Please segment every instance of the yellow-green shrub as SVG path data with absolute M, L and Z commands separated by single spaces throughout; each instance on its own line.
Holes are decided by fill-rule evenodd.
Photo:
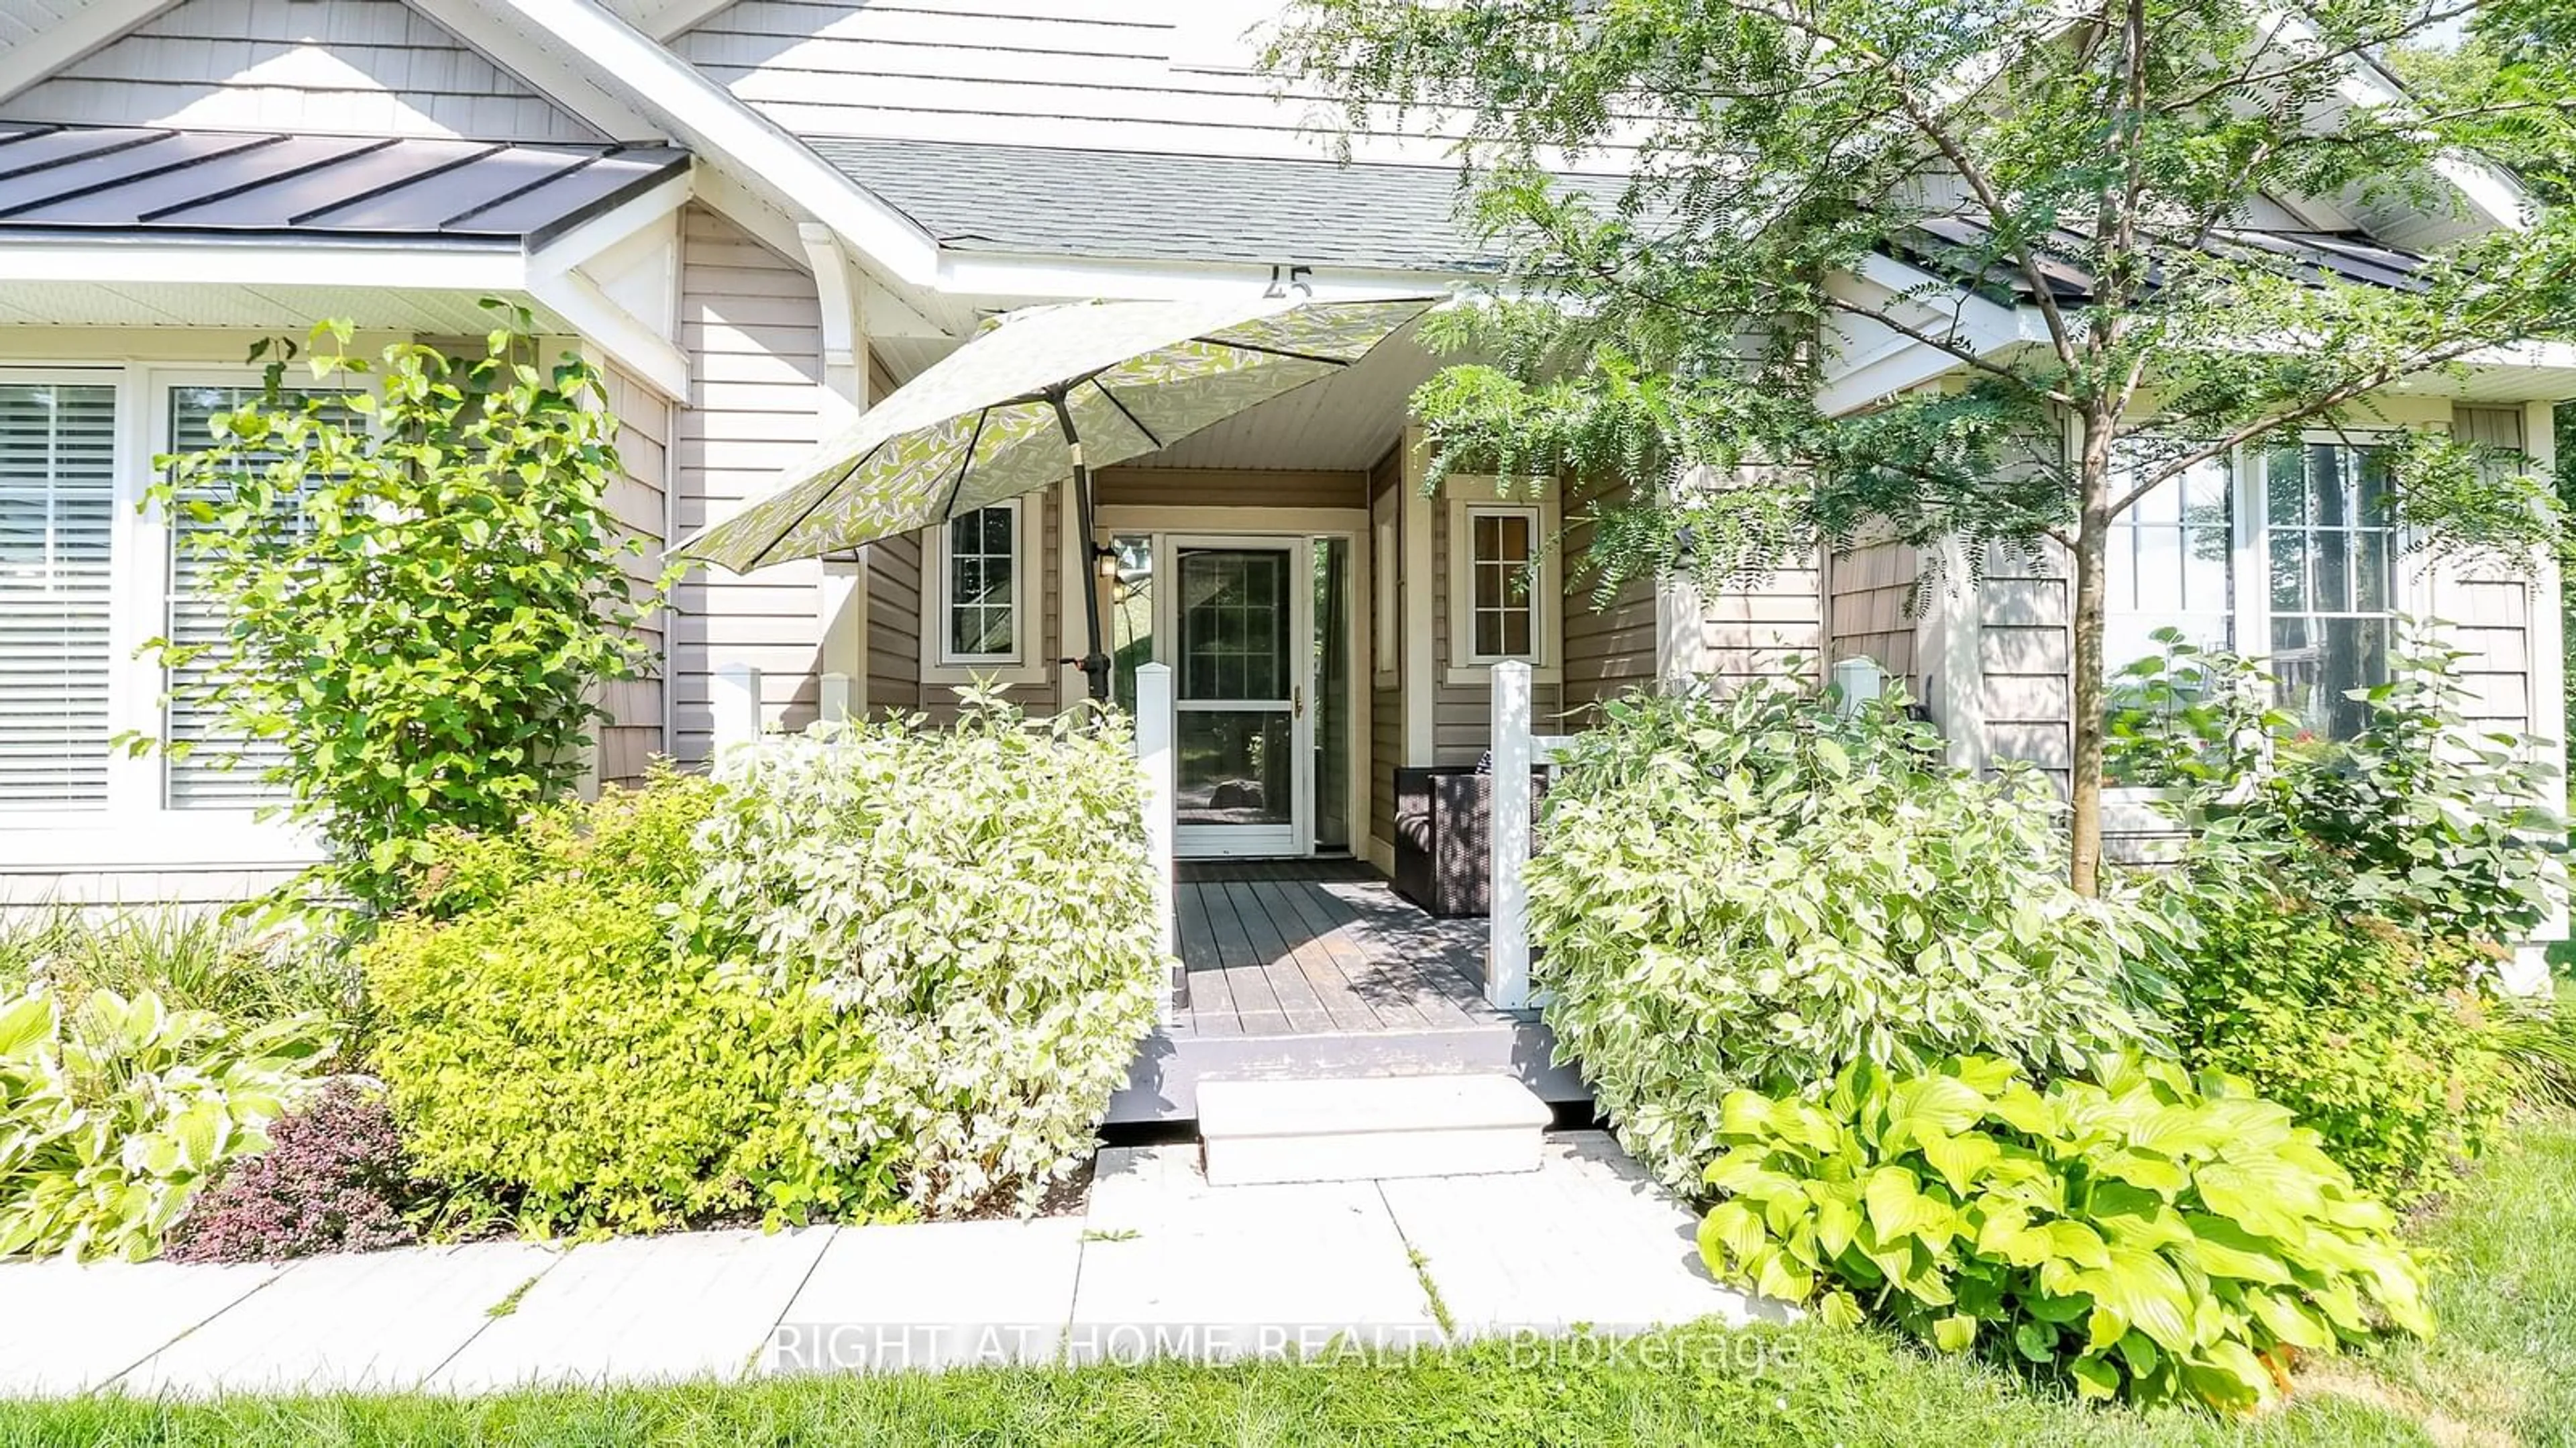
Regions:
M 389 923 L 360 957 L 379 1014 L 374 1056 L 419 1171 L 447 1186 L 461 1215 L 512 1217 L 527 1231 L 643 1230 L 756 1208 L 778 1219 L 865 1214 L 890 1205 L 869 1164 L 825 1164 L 808 1151 L 804 1095 L 819 1084 L 864 1076 L 870 1057 L 864 1031 L 808 990 L 755 979 L 674 937 L 671 909 L 697 873 L 691 837 L 716 797 L 707 780 L 664 775 L 645 789 L 542 810 L 513 834 L 438 836 L 420 913 Z

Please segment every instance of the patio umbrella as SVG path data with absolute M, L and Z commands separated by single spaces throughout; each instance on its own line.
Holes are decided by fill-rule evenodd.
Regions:
M 1252 406 L 1348 367 L 1437 303 L 1436 297 L 1346 302 L 1247 300 L 1071 303 L 1009 314 L 862 415 L 741 511 L 677 544 L 672 552 L 747 572 L 774 562 L 818 556 L 935 525 L 1072 477 L 1083 537 L 1095 536 L 1089 471 L 1161 449 Z M 1095 699 L 1108 695 L 1110 662 L 1101 647 L 1096 570 L 1085 567 L 1089 651 L 1081 661 Z

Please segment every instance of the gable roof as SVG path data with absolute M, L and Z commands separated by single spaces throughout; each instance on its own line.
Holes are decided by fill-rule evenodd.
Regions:
M 690 156 L 676 148 L 511 144 L 427 138 L 343 137 L 0 122 L 0 231 L 313 238 L 524 244 L 531 249 L 687 170 Z
M 902 210 L 948 250 L 1114 259 L 1299 264 L 1445 273 L 1493 270 L 1501 261 L 1497 249 L 1474 238 L 1455 218 L 1460 179 L 1450 168 L 1076 149 L 1037 146 L 809 136 L 805 143 L 848 176 Z M 1605 177 L 1565 177 L 1570 184 L 1614 189 L 1623 182 Z

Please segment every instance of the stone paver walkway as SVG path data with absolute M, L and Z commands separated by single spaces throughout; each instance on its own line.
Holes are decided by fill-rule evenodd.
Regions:
M 1211 1189 L 1197 1171 L 1195 1146 L 1110 1149 L 1101 1154 L 1086 1215 L 1045 1220 L 703 1233 L 572 1246 L 495 1242 L 241 1267 L 37 1264 L 0 1266 L 0 1395 L 62 1395 L 96 1390 L 193 1396 L 243 1390 L 487 1390 L 538 1383 L 640 1382 L 800 1371 L 881 1371 L 989 1362 L 1132 1361 L 1159 1354 L 1206 1360 L 1439 1343 L 1517 1330 L 1630 1332 L 1712 1316 L 1740 1324 L 1754 1309 L 1707 1278 L 1692 1246 L 1693 1221 L 1600 1133 L 1554 1136 L 1537 1174 Z

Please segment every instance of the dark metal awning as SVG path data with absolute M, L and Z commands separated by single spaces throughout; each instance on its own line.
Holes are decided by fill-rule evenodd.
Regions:
M 173 241 L 216 238 L 290 240 L 297 238 L 488 246 L 514 243 L 533 251 L 555 237 L 688 171 L 689 153 L 670 147 L 546 145 L 416 137 L 389 138 L 36 124 L 0 121 L 0 235 Z

